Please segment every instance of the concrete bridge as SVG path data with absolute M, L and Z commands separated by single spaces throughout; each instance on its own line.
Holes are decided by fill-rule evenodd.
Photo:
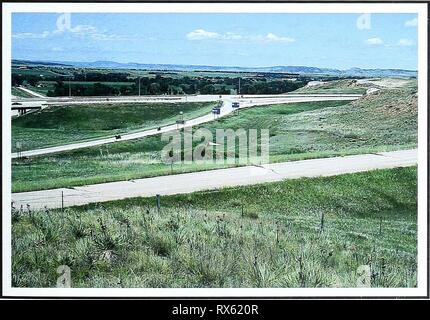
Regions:
M 40 110 L 43 108 L 42 105 L 22 105 L 12 104 L 12 106 L 11 110 L 13 111 L 17 111 L 17 113 L 12 112 L 12 116 L 17 115 L 17 116 L 21 116 L 31 111 L 35 111 Z

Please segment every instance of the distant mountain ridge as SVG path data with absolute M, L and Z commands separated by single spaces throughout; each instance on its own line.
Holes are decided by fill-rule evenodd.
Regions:
M 111 61 L 79 62 L 71 61 L 40 61 L 18 60 L 12 60 L 12 64 L 31 65 L 60 66 L 67 67 L 90 68 L 132 69 L 152 70 L 175 71 L 222 71 L 245 72 L 289 73 L 310 75 L 315 74 L 321 75 L 344 76 L 371 77 L 387 77 L 391 76 L 412 77 L 417 77 L 417 70 L 393 69 L 370 69 L 352 68 L 343 70 L 331 68 L 323 68 L 303 66 L 282 66 L 260 67 L 229 67 L 219 66 L 197 65 L 164 64 L 123 63 Z

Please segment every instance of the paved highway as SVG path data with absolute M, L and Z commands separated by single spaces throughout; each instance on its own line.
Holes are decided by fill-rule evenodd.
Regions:
M 114 103 L 130 103 L 143 102 L 147 103 L 154 102 L 172 103 L 181 102 L 197 102 L 216 101 L 220 99 L 220 95 L 179 95 L 175 96 L 171 95 L 161 95 L 159 96 L 109 96 L 99 97 L 101 96 L 80 97 L 76 96 L 72 97 L 38 97 L 30 98 L 16 97 L 12 99 L 12 102 L 27 103 L 37 103 L 49 105 L 60 105 L 81 104 Z M 357 94 L 304 94 L 286 93 L 288 94 L 272 95 L 242 95 L 243 99 L 249 99 L 284 98 L 288 97 L 295 98 L 307 97 L 311 96 L 316 97 L 328 97 L 351 98 L 358 98 L 363 95 Z M 236 95 L 222 95 L 221 98 L 236 99 L 240 97 Z
M 160 130 L 154 129 L 145 130 L 121 135 L 121 140 L 114 137 L 110 137 L 58 146 L 31 150 L 21 152 L 21 157 L 30 157 L 73 150 L 107 144 L 116 142 L 136 139 L 159 134 L 175 130 L 179 128 L 199 125 L 227 115 L 234 111 L 232 107 L 232 101 L 240 101 L 240 108 L 262 105 L 268 105 L 276 103 L 289 103 L 319 101 L 334 101 L 343 100 L 348 101 L 358 99 L 362 95 L 352 94 L 287 94 L 283 95 L 270 95 L 248 96 L 239 97 L 237 96 L 222 96 L 223 104 L 221 110 L 221 114 L 216 117 L 211 113 L 188 121 L 183 125 L 174 124 L 161 127 Z M 197 95 L 195 96 L 161 97 L 144 97 L 145 101 L 158 102 L 190 102 L 215 101 L 219 100 L 219 95 Z M 87 103 L 92 100 L 95 103 L 106 103 L 106 99 L 98 97 L 89 99 L 85 97 L 81 99 L 74 98 L 73 103 Z M 123 98 L 117 100 L 123 102 L 128 101 L 134 102 L 142 101 L 140 97 L 127 97 L 125 101 Z M 36 99 L 27 99 L 28 103 L 36 104 Z M 12 153 L 12 158 L 18 158 L 18 153 Z M 64 104 L 70 104 L 71 101 L 66 102 L 62 100 Z M 109 103 L 113 101 L 110 98 Z M 54 103 L 52 99 L 50 103 Z
M 233 187 L 307 177 L 329 176 L 350 173 L 367 171 L 377 169 L 412 166 L 417 164 L 417 149 L 407 150 L 348 156 L 305 160 L 270 164 L 259 166 L 249 166 L 164 176 L 117 182 L 99 184 L 70 188 L 63 188 L 31 192 L 13 193 L 12 198 L 15 208 L 20 208 L 21 204 L 25 210 L 28 203 L 32 209 L 49 208 L 62 208 L 62 193 L 64 197 L 64 207 L 135 197 L 151 197 L 157 194 L 164 195 L 182 194 L 198 191 L 211 190 L 226 187 Z

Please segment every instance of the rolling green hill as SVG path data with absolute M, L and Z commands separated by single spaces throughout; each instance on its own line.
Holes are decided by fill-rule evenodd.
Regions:
M 26 213 L 15 212 L 12 216 L 12 285 L 18 287 L 55 287 L 58 276 L 56 270 L 59 265 L 68 265 L 72 271 L 72 286 L 105 288 L 114 287 L 286 287 L 356 287 L 362 265 L 370 267 L 371 287 L 417 287 L 417 183 L 416 168 L 412 167 L 320 178 L 290 180 L 282 182 L 173 196 L 161 197 L 161 212 L 156 211 L 154 198 L 139 198 L 65 209 Z

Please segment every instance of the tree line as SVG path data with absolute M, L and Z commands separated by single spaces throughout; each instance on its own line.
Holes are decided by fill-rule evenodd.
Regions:
M 70 91 L 73 96 L 107 96 L 130 95 L 169 95 L 193 94 L 278 94 L 293 91 L 305 85 L 309 79 L 303 78 L 293 81 L 284 78 L 248 77 L 240 78 L 240 91 L 239 88 L 239 77 L 207 77 L 203 76 L 193 77 L 186 76 L 180 77 L 169 77 L 156 74 L 155 77 L 148 76 L 144 77 L 133 77 L 132 79 L 128 73 L 111 73 L 89 72 L 87 73 L 77 72 L 69 77 L 54 76 L 55 81 L 54 88 L 47 93 L 48 96 L 69 96 L 69 80 L 70 82 Z M 45 77 L 34 75 L 24 75 L 12 74 L 12 86 L 27 84 L 35 87 L 39 82 L 47 80 Z M 128 81 L 128 85 L 123 83 Z M 117 84 L 114 82 L 122 82 Z

